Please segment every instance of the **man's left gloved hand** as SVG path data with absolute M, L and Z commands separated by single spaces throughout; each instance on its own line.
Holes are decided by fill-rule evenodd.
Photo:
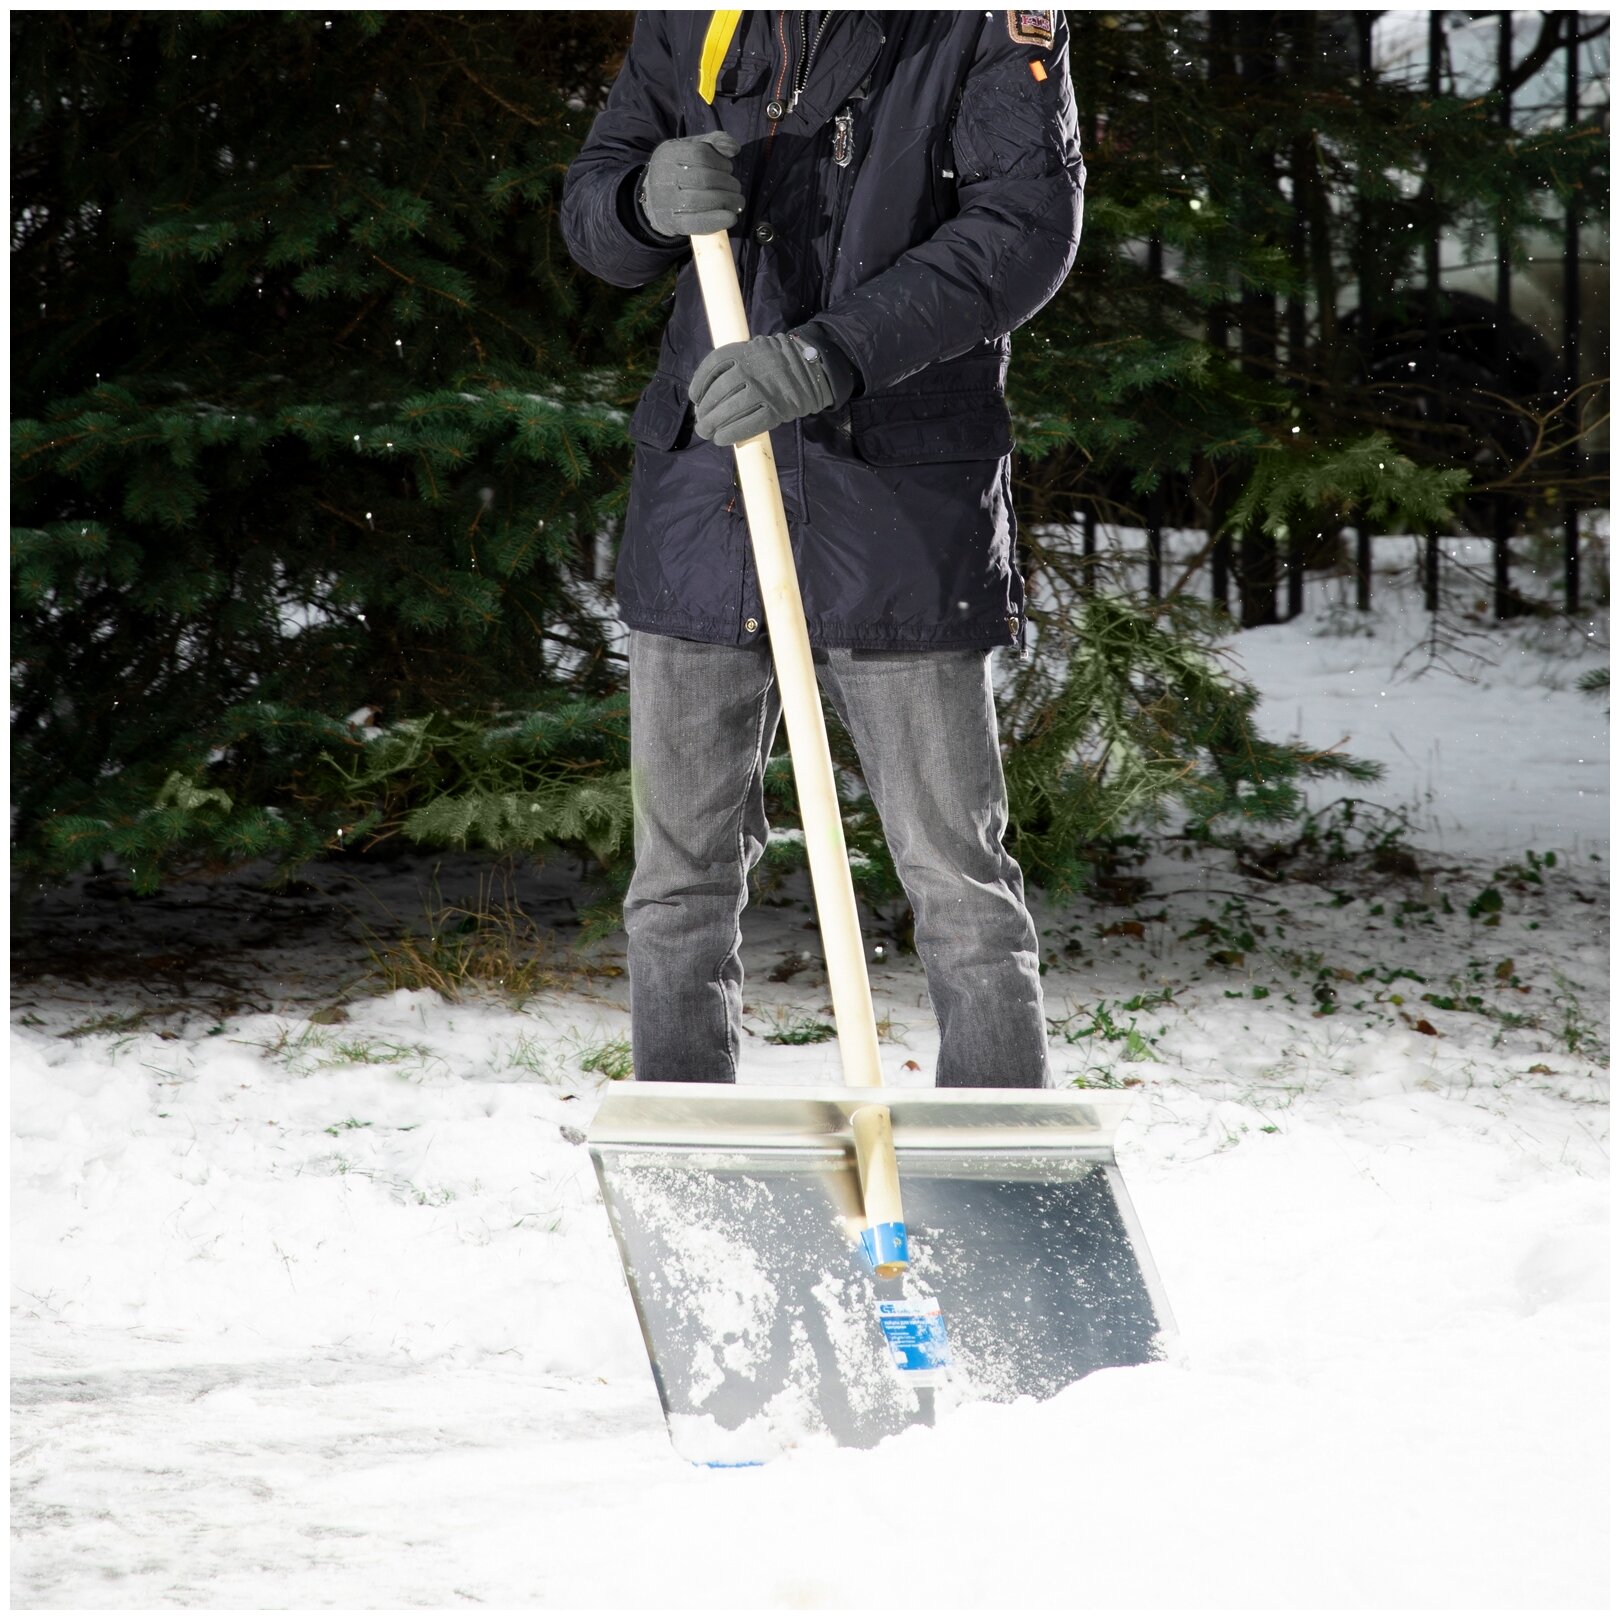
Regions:
M 853 390 L 855 380 L 848 360 L 816 333 L 803 330 L 764 336 L 716 348 L 698 364 L 688 391 L 696 410 L 694 428 L 699 436 L 726 447 L 792 420 L 843 404 Z

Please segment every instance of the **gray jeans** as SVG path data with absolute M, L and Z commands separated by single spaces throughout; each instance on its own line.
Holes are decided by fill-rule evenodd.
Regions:
M 817 676 L 853 739 L 891 851 L 914 912 L 916 940 L 941 1034 L 937 1086 L 1043 1087 L 1050 1084 L 1036 931 L 1024 902 L 1021 871 L 1001 843 L 1007 812 L 987 651 L 871 652 L 816 650 Z M 634 1073 L 641 1080 L 729 1082 L 737 1078 L 742 1009 L 741 920 L 750 872 L 768 838 L 762 780 L 781 712 L 769 647 L 716 645 L 633 631 L 630 638 L 631 747 L 636 867 L 626 901 Z

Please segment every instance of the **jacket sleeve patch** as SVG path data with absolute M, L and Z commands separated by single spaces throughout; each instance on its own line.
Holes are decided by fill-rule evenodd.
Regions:
M 968 74 L 950 137 L 958 188 L 966 188 L 987 180 L 1002 181 L 1049 178 L 1071 168 L 1082 174 L 1072 88 L 1066 71 L 1067 37 L 1061 18 L 1055 19 L 1053 51 L 1032 60 L 1023 48 L 998 47 L 998 53 Z M 1044 78 L 1034 74 L 1033 68 L 1042 67 Z
M 1044 50 L 1051 46 L 1053 35 L 1053 13 L 1049 10 L 1014 10 L 1006 13 L 1009 36 L 1014 43 L 1034 46 Z

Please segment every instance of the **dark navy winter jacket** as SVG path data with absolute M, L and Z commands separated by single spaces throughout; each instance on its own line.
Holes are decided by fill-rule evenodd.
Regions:
M 800 65 L 800 12 L 745 11 L 720 66 L 712 106 L 699 95 L 698 74 L 711 12 L 639 12 L 624 65 L 565 181 L 561 226 L 575 260 L 613 285 L 637 287 L 680 264 L 656 372 L 630 420 L 636 455 L 617 568 L 618 612 L 634 628 L 713 642 L 752 644 L 764 629 L 732 451 L 694 436 L 687 385 L 711 342 L 688 243 L 657 238 L 635 206 L 635 180 L 661 140 L 722 128 L 743 143 L 735 165 L 748 206 L 731 234 L 752 333 L 780 332 L 812 321 L 854 367 L 857 390 L 844 407 L 788 423 L 771 434 L 813 644 L 870 648 L 1023 645 L 1023 582 L 1014 563 L 1010 420 L 1003 396 L 1012 331 L 1050 301 L 1071 266 L 1081 227 L 1084 177 L 1061 13 L 917 11 L 829 13 L 797 106 L 784 110 Z

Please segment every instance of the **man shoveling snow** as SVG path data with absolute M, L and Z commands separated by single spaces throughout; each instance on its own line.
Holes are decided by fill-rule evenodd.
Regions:
M 1064 279 L 1078 245 L 1084 180 L 1062 17 L 1048 12 L 641 12 L 618 80 L 567 176 L 561 221 L 573 257 L 612 284 L 638 287 L 681 265 L 656 372 L 630 420 L 636 456 L 617 569 L 618 612 L 629 628 L 636 871 L 626 902 L 635 1073 L 647 1079 L 734 1081 L 742 1014 L 739 917 L 767 836 L 762 781 L 781 711 L 730 446 L 769 431 L 780 475 L 819 680 L 851 734 L 907 895 L 941 1035 L 937 1085 L 1042 1087 L 1049 1082 L 1037 944 L 1018 866 L 1001 845 L 1007 812 L 989 670 L 994 647 L 1024 644 L 1023 584 L 1014 562 L 1009 418 L 1003 394 L 1012 330 L 1045 306 Z M 712 350 L 689 245 L 692 235 L 732 231 L 752 338 Z

